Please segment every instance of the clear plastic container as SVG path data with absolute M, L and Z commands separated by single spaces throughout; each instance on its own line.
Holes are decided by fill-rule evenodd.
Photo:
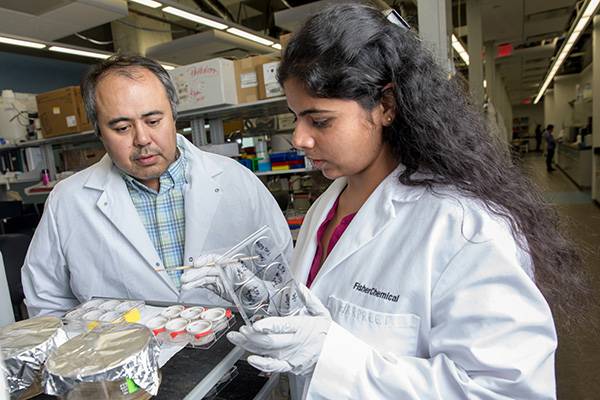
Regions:
M 137 300 L 126 300 L 112 299 L 94 298 L 78 306 L 67 312 L 63 318 L 63 322 L 67 325 L 68 330 L 74 332 L 86 331 L 94 328 L 100 323 L 135 322 L 139 322 L 140 316 L 140 312 L 144 306 L 144 302 Z
M 221 307 L 209 308 L 198 306 L 187 307 L 177 304 L 166 308 L 159 314 L 148 320 L 145 324 L 152 332 L 161 345 L 179 345 L 184 344 L 195 348 L 204 349 L 208 349 L 228 331 L 231 326 L 235 323 L 235 317 L 230 309 L 220 308 Z M 209 325 L 210 329 L 206 329 Z
M 204 346 L 210 344 L 216 340 L 215 331 L 213 330 L 213 326 L 211 322 L 204 320 L 198 320 L 189 323 L 186 327 L 186 330 L 189 336 L 190 344 L 197 346 Z
M 221 278 L 228 293 L 238 308 L 247 325 L 251 325 L 254 320 L 267 316 L 286 316 L 299 314 L 304 307 L 300 296 L 297 282 L 293 278 L 288 263 L 282 252 L 283 248 L 276 241 L 272 231 L 269 227 L 265 226 L 245 239 L 236 246 L 224 254 L 217 262 L 220 267 Z

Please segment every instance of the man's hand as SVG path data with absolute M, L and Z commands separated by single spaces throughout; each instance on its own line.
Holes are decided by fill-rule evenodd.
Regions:
M 206 266 L 209 264 L 214 264 L 221 256 L 217 254 L 207 254 L 194 260 L 193 268 L 186 270 L 181 277 L 181 291 L 190 290 L 194 288 L 205 288 L 211 291 L 228 302 L 232 302 L 225 288 L 218 269 L 221 266 L 215 265 Z

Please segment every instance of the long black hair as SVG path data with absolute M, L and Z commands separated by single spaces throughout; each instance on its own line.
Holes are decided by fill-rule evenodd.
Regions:
M 553 309 L 556 318 L 562 318 L 563 325 L 568 325 L 581 310 L 581 299 L 587 289 L 580 258 L 575 248 L 559 231 L 557 212 L 544 202 L 540 193 L 524 175 L 511 155 L 508 146 L 488 129 L 481 113 L 473 104 L 457 79 L 450 79 L 416 35 L 388 21 L 380 10 L 361 4 L 351 3 L 331 6 L 312 17 L 293 35 L 284 52 L 278 75 L 280 84 L 291 78 L 298 79 L 313 97 L 355 100 L 369 111 L 383 100 L 385 86 L 392 82 L 396 108 L 395 121 L 383 131 L 383 137 L 394 155 L 406 168 L 399 178 L 403 185 L 425 186 L 432 190 L 440 185 L 454 187 L 464 195 L 481 200 L 490 211 L 508 221 L 514 236 L 522 249 L 530 254 L 535 270 L 535 279 Z M 416 178 L 413 174 L 417 171 L 425 173 Z

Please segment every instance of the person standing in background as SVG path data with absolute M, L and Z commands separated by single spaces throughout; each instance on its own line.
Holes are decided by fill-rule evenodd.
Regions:
M 553 159 L 555 151 L 556 145 L 556 141 L 553 135 L 554 125 L 549 124 L 544 134 L 544 138 L 546 142 L 546 160 L 547 172 L 551 172 L 555 170 L 552 166 Z
M 536 147 L 535 151 L 538 152 L 540 152 L 542 140 L 542 129 L 540 124 L 538 124 L 535 129 L 535 133 Z

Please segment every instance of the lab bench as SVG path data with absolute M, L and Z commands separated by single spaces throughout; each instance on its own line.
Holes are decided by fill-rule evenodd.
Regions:
M 261 400 L 270 398 L 271 393 L 278 382 L 279 375 L 275 374 L 269 377 L 262 376 L 242 358 L 245 354 L 244 350 L 231 344 L 224 335 L 209 349 L 205 350 L 186 347 L 174 355 L 161 369 L 162 378 L 158 393 L 153 399 L 162 400 L 190 400 L 209 399 L 213 400 L 228 399 L 250 399 Z M 243 323 L 242 318 L 237 314 L 231 330 L 238 330 Z M 57 397 L 44 394 L 33 397 L 33 400 L 53 400 Z M 226 379 L 233 370 L 232 379 Z
M 577 144 L 563 143 L 559 143 L 556 158 L 556 165 L 581 189 L 588 189 L 591 187 L 592 175 L 592 147 L 581 147 Z

